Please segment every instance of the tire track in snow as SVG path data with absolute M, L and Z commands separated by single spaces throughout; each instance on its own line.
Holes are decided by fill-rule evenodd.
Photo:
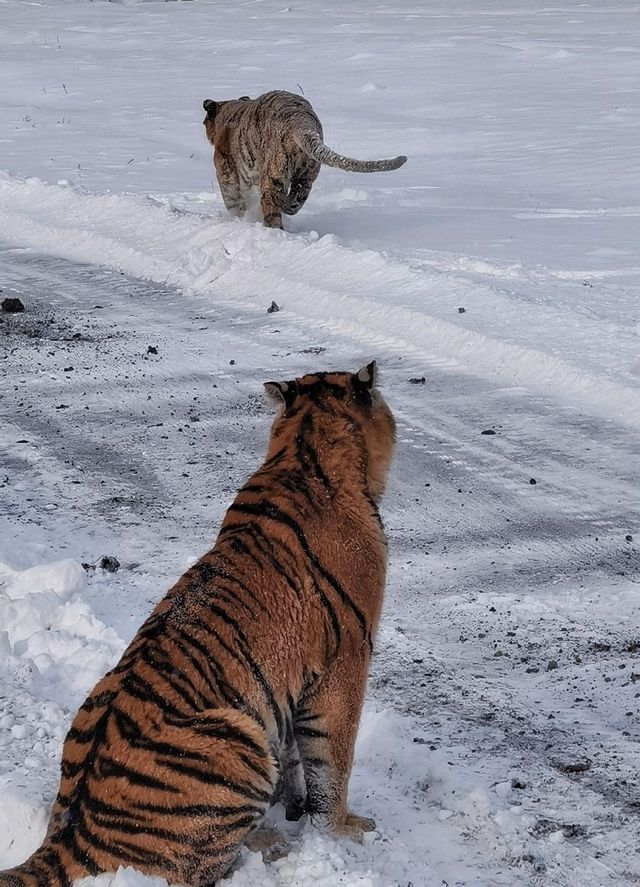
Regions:
M 0 236 L 10 243 L 42 249 L 73 260 L 98 263 L 130 274 L 189 290 L 219 304 L 258 308 L 274 299 L 291 313 L 333 333 L 356 336 L 382 351 L 410 355 L 434 367 L 448 367 L 488 380 L 524 386 L 545 395 L 580 402 L 595 413 L 640 428 L 640 401 L 631 366 L 637 353 L 637 336 L 631 331 L 582 317 L 580 335 L 584 353 L 577 364 L 570 330 L 564 331 L 566 316 L 547 305 L 529 305 L 514 341 L 514 324 L 499 322 L 501 312 L 477 331 L 441 316 L 440 300 L 451 306 L 452 293 L 459 304 L 467 294 L 486 305 L 505 303 L 498 290 L 486 285 L 472 285 L 460 275 L 415 269 L 371 251 L 358 252 L 340 246 L 334 237 L 293 236 L 218 217 L 206 218 L 174 211 L 152 199 L 123 195 L 90 195 L 69 187 L 53 186 L 31 179 L 22 182 L 4 175 L 0 180 Z M 619 355 L 617 377 L 609 376 L 612 352 Z M 540 349 L 540 342 L 555 341 L 548 352 Z

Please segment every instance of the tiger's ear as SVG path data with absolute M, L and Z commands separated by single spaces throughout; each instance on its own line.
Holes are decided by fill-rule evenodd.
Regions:
M 375 359 L 368 364 L 353 375 L 353 383 L 356 390 L 370 392 L 376 385 L 378 375 L 377 364 Z
M 298 384 L 294 381 L 289 382 L 287 381 L 275 382 L 274 381 L 263 383 L 267 396 L 280 408 L 289 409 L 298 393 Z
M 242 101 L 251 101 L 251 100 L 250 96 L 242 96 L 237 100 Z
M 203 102 L 203 107 L 207 113 L 208 119 L 214 120 L 218 109 L 218 106 L 216 102 L 210 99 L 205 99 Z

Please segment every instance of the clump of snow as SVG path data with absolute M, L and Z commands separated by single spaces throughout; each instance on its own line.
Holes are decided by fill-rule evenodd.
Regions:
M 60 751 L 69 720 L 88 691 L 116 661 L 124 645 L 115 632 L 96 618 L 86 598 L 87 578 L 84 569 L 75 561 L 65 560 L 17 571 L 0 562 L 0 868 L 20 863 L 38 846 L 45 832 L 49 808 L 57 782 Z
M 307 887 L 312 883 L 316 887 L 389 887 L 378 875 L 363 867 L 351 857 L 348 848 L 311 830 L 291 850 L 287 856 L 270 863 L 265 863 L 261 854 L 243 850 L 231 874 L 224 879 L 224 883 L 230 887 L 295 887 Z M 155 877 L 147 877 L 131 867 L 121 867 L 114 873 L 79 879 L 75 887 L 166 887 L 168 881 Z
M 6 566 L 0 567 L 0 670 L 6 670 L 17 662 L 28 666 L 31 673 L 31 689 L 42 698 L 69 704 L 80 697 L 113 665 L 122 649 L 122 642 L 115 632 L 95 617 L 83 596 L 88 581 L 83 567 L 72 561 L 62 561 L 50 565 L 38 566 L 16 573 Z

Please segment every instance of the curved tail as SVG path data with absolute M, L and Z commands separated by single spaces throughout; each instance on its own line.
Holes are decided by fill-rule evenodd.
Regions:
M 394 170 L 406 163 L 407 157 L 402 155 L 394 158 L 369 161 L 358 160 L 340 155 L 324 144 L 320 136 L 314 132 L 306 132 L 298 135 L 295 140 L 303 151 L 322 164 L 342 169 L 346 171 L 361 172 L 363 173 Z
M 30 857 L 22 864 L 14 868 L 0 872 L 0 887 L 70 887 L 72 881 L 87 874 L 87 870 L 64 848 L 45 843 Z

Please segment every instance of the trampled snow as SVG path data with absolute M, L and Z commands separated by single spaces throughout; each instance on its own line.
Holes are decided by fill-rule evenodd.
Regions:
M 152 605 L 210 543 L 234 491 L 261 458 L 271 414 L 260 394 L 262 382 L 317 369 L 354 368 L 377 356 L 385 393 L 399 421 L 398 452 L 383 510 L 391 546 L 388 591 L 359 738 L 350 799 L 355 809 L 377 819 L 378 830 L 364 846 L 330 840 L 303 823 L 290 828 L 291 852 L 276 863 L 246 852 L 226 884 L 283 887 L 431 887 L 435 885 L 634 885 L 639 880 L 640 650 L 638 439 L 640 424 L 640 104 L 639 10 L 634 3 L 590 0 L 553 6 L 510 0 L 292 2 L 0 0 L 0 296 L 20 296 L 26 312 L 0 318 L 0 868 L 21 862 L 44 835 L 64 734 L 83 695 L 114 662 Z M 408 154 L 409 162 L 397 172 L 364 176 L 324 168 L 304 208 L 283 233 L 227 217 L 212 179 L 210 150 L 202 131 L 202 99 L 254 95 L 276 87 L 306 94 L 321 117 L 328 145 L 363 159 Z M 125 869 L 89 881 L 117 887 L 142 887 L 148 879 Z M 89 568 L 106 553 L 119 557 L 118 573 Z

